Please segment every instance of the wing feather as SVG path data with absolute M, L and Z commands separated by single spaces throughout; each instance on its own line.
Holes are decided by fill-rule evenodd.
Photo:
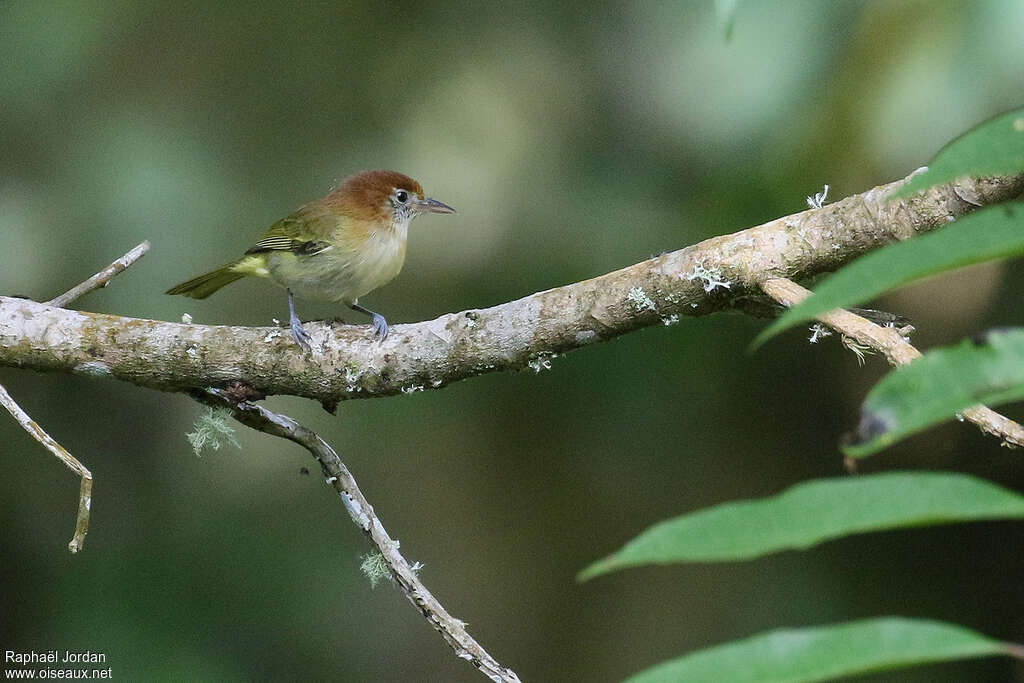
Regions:
M 279 221 L 270 227 L 260 240 L 244 253 L 251 254 L 273 251 L 287 251 L 306 256 L 311 256 L 330 249 L 330 244 L 313 236 L 326 234 L 331 222 L 325 217 L 313 217 L 306 215 L 301 211 Z

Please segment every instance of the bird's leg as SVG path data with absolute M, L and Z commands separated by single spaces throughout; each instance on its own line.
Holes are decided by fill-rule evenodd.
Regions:
M 375 337 L 382 341 L 386 338 L 389 332 L 389 326 L 386 320 L 383 316 L 364 307 L 358 304 L 358 302 L 353 302 L 350 306 L 351 309 L 363 313 L 372 317 Z
M 310 336 L 303 327 L 301 322 L 295 312 L 293 296 L 290 289 L 286 289 L 288 296 L 289 311 L 291 332 L 295 341 L 305 352 L 311 352 Z

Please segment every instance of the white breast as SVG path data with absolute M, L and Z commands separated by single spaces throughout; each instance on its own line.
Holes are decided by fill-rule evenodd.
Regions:
M 268 266 L 272 278 L 291 291 L 300 299 L 338 301 L 350 304 L 360 297 L 389 282 L 401 271 L 405 259 L 409 219 L 372 234 L 358 251 L 349 251 L 337 245 L 311 256 L 298 256 L 290 252 L 275 252 L 270 255 Z

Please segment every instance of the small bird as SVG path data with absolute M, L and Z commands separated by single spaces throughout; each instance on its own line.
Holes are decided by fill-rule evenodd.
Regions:
M 305 351 L 310 351 L 310 337 L 295 313 L 294 298 L 339 302 L 372 317 L 375 337 L 384 340 L 390 327 L 383 316 L 359 305 L 359 298 L 393 279 L 400 272 L 405 259 L 408 228 L 413 219 L 423 213 L 453 214 L 455 209 L 437 200 L 425 197 L 421 185 L 412 178 L 394 171 L 372 170 L 353 175 L 324 197 L 310 202 L 271 226 L 259 241 L 239 259 L 168 289 L 167 294 L 204 299 L 226 285 L 245 276 L 269 277 L 287 290 L 291 331 L 296 343 Z

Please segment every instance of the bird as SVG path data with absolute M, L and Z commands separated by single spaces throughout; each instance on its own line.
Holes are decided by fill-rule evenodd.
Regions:
M 345 303 L 349 308 L 371 316 L 375 338 L 382 341 L 388 336 L 389 326 L 385 317 L 360 305 L 359 298 L 392 280 L 402 269 L 405 258 L 409 225 L 415 217 L 426 213 L 455 214 L 455 208 L 425 195 L 420 183 L 406 175 L 390 170 L 368 170 L 349 176 L 326 195 L 302 206 L 291 214 L 270 226 L 261 238 L 238 259 L 172 287 L 165 293 L 204 299 L 230 283 L 247 276 L 269 278 L 287 290 L 290 326 L 294 341 L 306 352 L 311 352 L 310 336 L 295 313 L 294 298 Z

